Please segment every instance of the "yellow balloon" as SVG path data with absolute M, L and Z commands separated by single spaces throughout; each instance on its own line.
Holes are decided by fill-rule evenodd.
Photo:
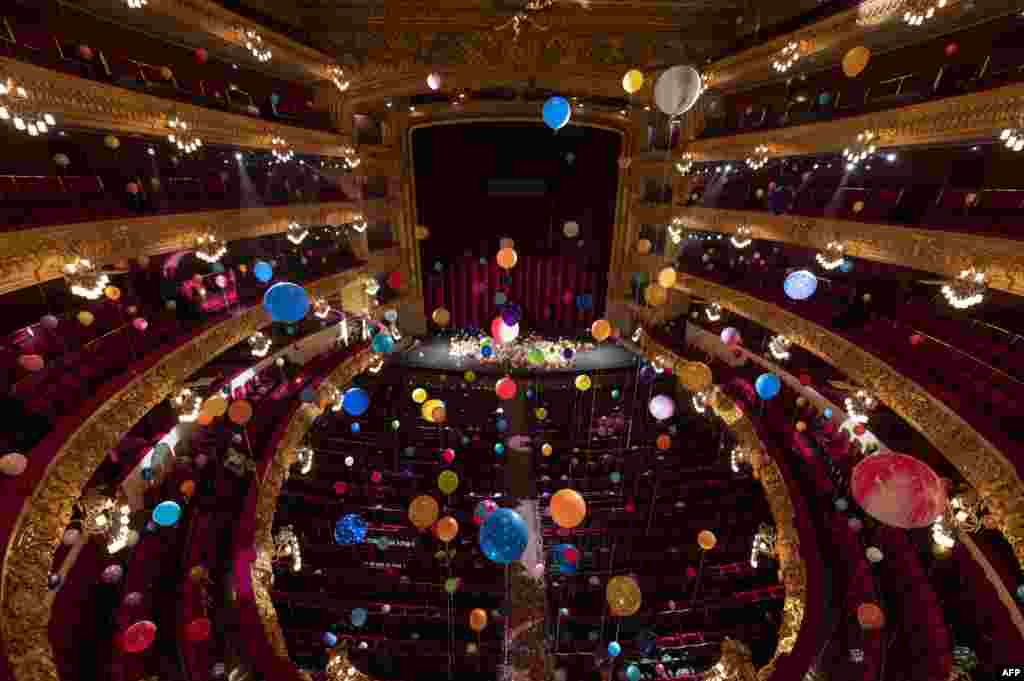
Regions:
M 432 317 L 434 323 L 441 327 L 447 327 L 450 321 L 450 314 L 448 310 L 442 307 L 433 310 Z
M 228 408 L 228 402 L 222 395 L 216 395 L 206 400 L 201 409 L 215 417 L 219 417 L 224 415 Z
M 594 321 L 591 327 L 591 333 L 595 340 L 602 342 L 606 340 L 611 334 L 611 325 L 606 319 L 599 319 Z
M 430 233 L 428 228 L 422 225 L 417 225 L 415 228 L 415 236 L 417 240 L 424 240 L 429 238 Z
M 470 370 L 467 370 L 464 375 L 465 381 L 470 383 L 475 381 L 477 377 L 474 371 Z
M 438 399 L 430 399 L 423 403 L 421 410 L 421 415 L 423 419 L 429 422 L 434 422 L 434 409 L 444 409 L 445 405 L 444 402 Z
M 652 242 L 647 239 L 640 239 L 637 244 L 637 250 L 639 254 L 644 255 L 649 254 L 652 249 Z
M 544 443 L 542 446 L 542 454 L 545 456 L 551 456 L 553 452 L 553 446 L 548 443 Z
M 458 475 L 453 471 L 449 470 L 445 470 L 438 476 L 438 487 L 446 495 L 451 494 L 458 488 L 459 480 Z
M 550 508 L 552 519 L 559 527 L 571 529 L 580 525 L 585 518 L 587 509 L 585 500 L 577 491 L 570 489 L 561 489 L 551 497 Z
M 698 544 L 700 548 L 706 551 L 709 551 L 715 547 L 717 543 L 717 539 L 713 532 L 706 530 L 702 530 L 698 535 Z
M 104 294 L 108 299 L 112 301 L 116 301 L 120 299 L 122 294 L 121 290 L 115 286 L 107 286 L 104 290 Z
M 871 57 L 871 51 L 867 48 L 863 46 L 859 46 L 853 48 L 846 53 L 842 60 L 842 66 L 844 74 L 850 78 L 854 78 L 860 75 L 866 69 Z
M 650 284 L 645 288 L 644 293 L 645 301 L 650 305 L 654 307 L 660 306 L 666 303 L 668 298 L 668 289 L 658 284 Z
M 516 266 L 518 256 L 515 250 L 511 248 L 502 248 L 498 253 L 496 259 L 498 266 L 504 269 L 509 270 Z
M 677 281 L 677 273 L 675 269 L 671 267 L 666 267 L 659 272 L 657 279 L 659 285 L 667 289 L 673 288 Z
M 590 377 L 585 374 L 580 374 L 575 380 L 575 384 L 576 388 L 580 391 L 585 391 L 590 389 L 592 385 L 592 381 Z
M 77 319 L 82 325 L 87 327 L 92 325 L 95 320 L 94 316 L 90 311 L 84 310 L 77 314 Z
M 412 393 L 412 400 L 418 404 L 422 404 L 426 401 L 428 396 L 426 391 L 422 388 L 415 388 Z
M 544 407 L 540 407 L 535 410 L 535 416 L 540 420 L 546 419 L 548 411 Z
M 632 577 L 626 576 L 615 576 L 610 579 L 607 585 L 606 592 L 607 600 L 612 614 L 616 616 L 631 616 L 640 610 L 642 599 L 640 587 Z
M 439 504 L 433 497 L 426 495 L 422 495 L 413 499 L 412 503 L 410 504 L 408 513 L 410 520 L 414 526 L 420 529 L 424 529 L 431 526 L 437 519 L 439 514 Z
M 450 516 L 446 516 L 438 520 L 435 531 L 438 537 L 443 542 L 447 543 L 453 540 L 458 535 L 459 525 L 455 518 Z
M 633 94 L 638 91 L 643 87 L 644 79 L 642 72 L 633 68 L 625 74 L 622 81 L 624 90 L 629 94 Z

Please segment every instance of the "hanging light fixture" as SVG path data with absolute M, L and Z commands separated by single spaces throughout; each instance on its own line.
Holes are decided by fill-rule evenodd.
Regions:
M 254 357 L 261 358 L 267 355 L 272 345 L 272 340 L 259 331 L 258 331 L 248 338 L 248 342 L 251 347 L 251 353 Z
M 109 532 L 115 505 L 114 500 L 99 490 L 91 490 L 80 498 L 78 505 L 84 516 L 82 528 L 87 535 L 105 535 Z
M 788 43 L 779 51 L 778 56 L 772 63 L 774 70 L 780 73 L 785 73 L 797 62 L 800 57 L 800 47 L 798 41 L 792 41 Z
M 17 131 L 22 132 L 34 137 L 47 133 L 57 125 L 54 116 L 49 113 L 40 113 L 32 110 L 29 103 L 30 95 L 24 87 L 18 85 L 11 79 L 0 80 L 0 121 L 10 122 Z
M 98 300 L 102 295 L 109 282 L 108 276 L 96 268 L 90 260 L 77 257 L 73 261 L 64 265 L 63 272 L 72 294 L 90 300 Z
M 869 418 L 868 414 L 877 406 L 877 400 L 863 389 L 859 389 L 851 396 L 846 398 L 844 402 L 846 412 L 848 413 L 850 421 L 857 424 L 864 424 L 868 422 Z
M 957 278 L 949 283 L 942 286 L 941 290 L 948 303 L 955 309 L 967 309 L 983 302 L 985 293 L 987 289 L 986 275 L 972 267 L 967 270 L 961 271 Z
M 705 314 L 708 320 L 712 322 L 716 322 L 720 320 L 722 316 L 722 309 L 720 304 L 714 303 L 709 303 L 705 309 Z
M 775 360 L 782 361 L 788 360 L 791 356 L 789 349 L 791 345 L 791 341 L 783 335 L 776 335 L 769 340 L 768 348 L 771 355 Z
M 358 233 L 364 233 L 368 226 L 365 217 L 361 214 L 354 215 L 350 224 L 351 228 Z
M 328 302 L 325 298 L 317 298 L 313 303 L 312 309 L 314 316 L 320 319 L 326 319 L 329 315 L 331 311 L 331 308 Z
M 768 164 L 770 148 L 766 145 L 760 145 L 755 148 L 752 156 L 746 159 L 746 163 L 749 168 L 754 171 L 758 171 Z
M 830 241 L 826 246 L 823 252 L 819 252 L 816 256 L 816 260 L 823 269 L 831 271 L 840 267 L 844 261 L 845 257 L 845 247 L 841 242 L 835 241 Z
M 309 229 L 295 222 L 291 222 L 288 226 L 286 232 L 286 238 L 295 245 L 299 245 L 305 240 L 309 233 Z
M 261 35 L 254 30 L 250 29 L 240 29 L 245 45 L 246 49 L 250 51 L 251 55 L 261 63 L 265 63 L 270 61 L 272 57 L 271 51 L 263 47 L 263 40 Z
M 370 277 L 365 280 L 364 285 L 365 291 L 368 296 L 375 296 L 379 293 L 380 289 L 380 285 L 378 281 L 374 277 Z
M 271 140 L 273 156 L 278 163 L 284 163 L 290 161 L 294 158 L 295 154 L 284 138 L 274 136 Z
M 751 245 L 753 240 L 752 237 L 753 229 L 747 225 L 739 225 L 736 230 L 736 234 L 731 237 L 730 241 L 734 247 L 741 250 L 745 249 Z
M 668 227 L 668 232 L 673 245 L 679 245 L 682 240 L 683 222 L 681 218 L 676 217 Z
M 176 146 L 178 150 L 186 154 L 191 154 L 199 150 L 203 144 L 202 139 L 190 131 L 187 123 L 176 115 L 168 120 L 168 127 L 173 131 L 168 134 L 168 141 Z
M 293 572 L 300 572 L 302 567 L 301 546 L 298 537 L 294 531 L 293 526 L 282 526 L 274 536 L 274 559 L 290 560 L 292 564 L 291 568 Z
M 707 395 L 703 392 L 697 392 L 692 396 L 691 401 L 693 407 L 696 412 L 700 414 L 706 413 L 707 407 Z
M 127 503 L 122 503 L 118 508 L 116 514 L 113 510 L 109 513 L 110 521 L 107 549 L 109 554 L 115 554 L 127 546 L 128 541 L 131 530 L 131 508 Z
M 203 401 L 201 397 L 188 388 L 181 388 L 171 399 L 171 406 L 177 415 L 179 422 L 186 423 L 195 422 L 199 416 Z
M 868 158 L 877 151 L 875 141 L 877 136 L 873 131 L 865 131 L 858 134 L 854 145 L 843 150 L 843 157 L 846 161 L 846 169 L 850 171 L 854 170 L 859 164 Z
M 688 152 L 681 155 L 681 159 L 676 164 L 677 171 L 682 175 L 687 175 L 692 171 L 693 165 L 693 154 Z
M 759 528 L 753 539 L 750 562 L 751 566 L 755 568 L 758 567 L 759 556 L 774 556 L 776 553 L 776 532 L 774 528 L 762 522 Z
M 904 23 L 910 26 L 920 26 L 927 20 L 933 18 L 936 10 L 945 8 L 947 4 L 947 0 L 907 0 L 904 6 L 906 10 L 903 16 Z
M 737 445 L 730 451 L 730 465 L 733 472 L 739 473 L 741 465 L 749 463 L 749 456 L 747 451 L 744 447 Z
M 1006 148 L 1017 152 L 1024 151 L 1024 130 L 1017 128 L 1008 128 L 1003 130 L 1000 136 L 1000 140 L 1004 142 Z
M 211 233 L 207 233 L 196 238 L 195 256 L 199 259 L 211 264 L 219 261 L 227 252 L 226 245 Z
M 313 470 L 314 456 L 315 452 L 310 446 L 303 446 L 296 449 L 296 460 L 299 467 L 299 473 L 303 475 L 307 475 Z
M 328 74 L 331 80 L 339 90 L 339 91 L 344 92 L 350 87 L 350 81 L 347 80 L 344 75 L 344 71 L 338 66 L 332 66 L 328 68 Z
M 140 9 L 148 5 L 148 0 L 125 0 L 126 4 L 129 9 Z
M 352 170 L 356 168 L 360 165 L 361 161 L 357 154 L 356 150 L 352 147 L 345 147 L 342 151 L 344 159 L 347 169 Z

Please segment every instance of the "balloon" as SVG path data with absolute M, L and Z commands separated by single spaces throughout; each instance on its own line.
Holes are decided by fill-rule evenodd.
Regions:
M 474 512 L 474 523 L 481 527 L 486 520 L 498 507 L 496 503 L 488 498 L 478 503 Z
M 179 489 L 183 496 L 187 498 L 191 498 L 194 494 L 195 490 L 195 482 L 192 480 L 185 480 L 181 485 Z
M 90 312 L 86 310 L 80 311 L 77 315 L 77 319 L 82 325 L 87 327 L 92 325 L 94 323 L 95 319 L 94 315 Z
M 613 641 L 608 644 L 607 651 L 608 649 L 608 655 L 613 658 L 617 657 L 622 653 L 621 645 L 617 641 Z
M 158 525 L 164 527 L 172 526 L 176 524 L 180 518 L 181 514 L 181 507 L 175 501 L 163 501 L 156 506 L 152 513 L 152 520 Z
M 845 54 L 842 60 L 842 66 L 844 74 L 850 78 L 854 78 L 860 75 L 866 69 L 871 57 L 871 51 L 862 45 L 851 49 Z
M 514 399 L 517 393 L 517 385 L 514 380 L 508 377 L 504 377 L 498 381 L 495 386 L 495 390 L 500 399 L 505 400 L 509 400 Z
M 194 53 L 195 61 L 199 64 L 205 64 L 208 60 L 208 52 L 203 48 L 197 48 Z
M 436 73 L 430 73 L 427 78 L 427 84 L 430 89 L 436 91 L 441 87 L 441 76 Z
M 104 143 L 107 148 L 113 150 L 117 150 L 120 146 L 120 140 L 116 136 L 112 135 L 107 135 L 104 139 Z
M 81 536 L 81 531 L 75 528 L 69 528 L 63 533 L 62 542 L 65 546 L 72 546 L 77 543 Z
M 632 616 L 639 611 L 642 599 L 640 587 L 632 577 L 626 576 L 615 576 L 610 579 L 606 588 L 606 596 L 612 614 L 616 616 Z
M 431 526 L 436 522 L 439 514 L 439 504 L 433 497 L 426 495 L 420 495 L 413 500 L 409 507 L 408 515 L 413 525 L 419 529 L 424 529 Z
M 579 234 L 580 228 L 578 223 L 574 221 L 569 221 L 564 224 L 563 229 L 563 234 L 568 238 L 576 238 Z
M 623 78 L 623 89 L 630 94 L 634 94 L 642 88 L 644 81 L 643 73 L 638 70 L 632 69 L 625 74 Z
M 717 545 L 717 539 L 714 533 L 709 530 L 703 530 L 698 533 L 698 538 L 697 540 L 699 547 L 705 551 L 710 551 Z
M 356 627 L 361 627 L 366 624 L 368 617 L 368 611 L 363 608 L 354 608 L 351 614 L 351 623 Z
M 108 584 L 113 584 L 118 582 L 123 578 L 124 571 L 121 565 L 114 564 L 107 567 L 102 571 L 101 576 L 102 581 Z
M 599 343 L 604 341 L 611 335 L 611 325 L 606 319 L 599 319 L 594 321 L 591 327 L 591 334 Z
M 467 370 L 464 374 L 464 380 L 469 383 L 476 381 L 476 376 L 475 372 L 471 370 Z
M 626 670 L 626 676 L 629 681 L 640 681 L 642 677 L 640 669 L 634 664 L 630 664 Z
M 511 248 L 503 248 L 497 252 L 496 261 L 499 267 L 506 270 L 510 270 L 517 264 L 518 256 L 515 250 Z
M 457 490 L 459 483 L 459 477 L 454 471 L 446 470 L 439 474 L 438 481 L 438 486 L 441 492 L 447 495 L 449 495 Z
M 256 262 L 254 266 L 254 274 L 257 280 L 264 283 L 269 282 L 273 277 L 273 267 L 268 263 L 262 260 Z
M 660 434 L 656 439 L 656 445 L 658 449 L 663 451 L 668 450 L 671 446 L 671 439 L 669 435 L 665 434 Z
M 805 300 L 811 297 L 816 291 L 818 280 L 814 274 L 807 270 L 796 270 L 787 275 L 784 282 L 784 291 L 788 298 L 795 300 Z
M 947 494 L 945 486 L 935 471 L 919 459 L 906 455 L 886 450 L 865 458 L 854 467 L 850 482 L 851 491 L 858 504 L 872 517 L 889 526 L 907 529 L 925 527 L 941 515 L 947 504 Z
M 500 315 L 492 320 L 491 329 L 491 333 L 497 343 L 509 343 L 515 340 L 519 333 L 519 325 L 507 326 Z
M 880 562 L 884 559 L 884 555 L 882 551 L 876 547 L 870 545 L 865 551 L 865 555 L 868 561 L 874 564 L 876 564 Z
M 212 626 L 211 622 L 208 618 L 202 617 L 189 622 L 185 629 L 185 639 L 191 642 L 201 642 L 209 639 L 212 631 Z
M 527 546 L 529 535 L 526 523 L 520 515 L 512 509 L 500 508 L 493 513 L 485 522 L 480 531 L 480 547 L 486 557 L 496 563 L 506 565 L 520 558 Z
M 329 647 L 334 647 L 338 641 L 337 637 L 334 633 L 330 632 L 325 632 L 322 638 L 324 644 Z
M 264 294 L 263 303 L 264 308 L 270 315 L 272 321 L 279 322 L 294 323 L 300 321 L 306 316 L 311 304 L 310 297 L 304 288 L 293 283 L 287 282 L 281 282 L 270 287 Z
M 575 387 L 580 391 L 586 391 L 590 389 L 592 385 L 592 381 L 590 377 L 586 374 L 582 374 L 577 376 L 575 380 Z
M 781 381 L 777 375 L 769 373 L 764 373 L 757 378 L 755 384 L 756 391 L 759 397 L 764 400 L 771 400 L 779 394 L 781 387 Z
M 659 285 L 666 289 L 670 289 L 674 287 L 677 281 L 677 273 L 675 269 L 671 267 L 665 267 L 658 273 L 657 280 Z
M 365 520 L 357 514 L 347 514 L 337 521 L 334 530 L 334 539 L 337 545 L 350 545 L 361 544 L 365 542 L 368 526 Z
M 59 324 L 59 319 L 52 315 L 46 315 L 41 318 L 41 323 L 43 327 L 47 329 L 52 330 L 57 328 Z
M 454 462 L 455 456 L 455 451 L 449 448 L 445 450 L 442 454 L 442 459 L 446 462 L 444 463 L 450 464 Z
M 211 397 L 204 402 L 202 406 L 202 411 L 204 411 L 215 417 L 223 416 L 228 411 L 228 404 L 226 399 L 222 395 L 218 394 Z
M 543 456 L 551 456 L 553 452 L 553 446 L 548 443 L 544 443 L 541 449 Z
M 579 526 L 585 518 L 587 510 L 586 501 L 577 491 L 570 489 L 561 489 L 551 497 L 550 508 L 552 519 L 559 527 L 570 529 Z
M 545 357 L 543 351 L 537 348 L 531 348 L 527 354 L 527 358 L 530 364 L 536 366 L 544 365 Z
M 469 619 L 470 628 L 477 633 L 483 631 L 487 624 L 488 619 L 486 611 L 480 608 L 475 608 L 470 612 Z
M 654 90 L 655 102 L 661 111 L 671 117 L 677 116 L 689 110 L 696 102 L 702 92 L 703 86 L 700 74 L 690 66 L 676 66 L 668 69 L 659 76 L 655 84 Z
M 434 415 L 435 410 L 445 408 L 445 404 L 439 399 L 429 399 L 421 406 L 421 415 L 423 419 L 429 422 L 435 422 Z
M 359 417 L 367 412 L 370 402 L 369 394 L 362 388 L 354 387 L 345 391 L 342 400 L 342 406 L 345 412 L 351 416 Z
M 668 298 L 668 290 L 659 284 L 649 284 L 644 290 L 644 297 L 646 302 L 653 307 L 657 307 L 666 303 Z
M 617 472 L 613 472 L 609 474 L 609 478 L 611 482 L 617 484 L 621 482 L 622 478 L 621 473 Z
M 495 454 L 500 455 L 504 454 L 505 450 L 505 445 L 499 442 L 494 445 Z
M 121 637 L 121 645 L 124 651 L 128 653 L 136 653 L 141 652 L 147 649 L 151 646 L 155 639 L 157 627 L 153 622 L 146 620 L 142 620 L 131 625 L 124 631 Z
M 548 414 L 547 409 L 543 407 L 540 407 L 535 410 L 535 414 L 538 420 L 544 420 Z
M 670 418 L 674 415 L 675 408 L 675 404 L 672 398 L 664 394 L 660 394 L 653 397 L 649 403 L 649 412 L 656 420 L 666 420 Z
M 132 323 L 134 328 L 142 333 L 148 329 L 148 321 L 143 318 L 139 317 L 134 319 Z
M 253 412 L 252 406 L 248 401 L 241 399 L 233 402 L 228 409 L 228 418 L 234 423 L 238 425 L 244 425 L 252 418 Z
M 501 317 L 503 322 L 506 326 L 513 327 L 519 324 L 522 319 L 522 310 L 520 306 L 513 303 L 511 303 L 504 306 L 501 313 Z
M 446 516 L 437 521 L 435 528 L 436 535 L 441 541 L 447 543 L 451 541 L 457 536 L 459 528 L 458 523 L 454 517 Z
M 652 242 L 648 239 L 640 239 L 637 243 L 637 252 L 642 255 L 650 254 L 653 246 Z
M 879 606 L 873 603 L 864 603 L 857 607 L 857 619 L 863 629 L 868 630 L 876 630 L 885 627 L 885 617 L 884 613 Z
M 503 418 L 499 418 L 496 423 L 496 428 L 498 432 L 503 432 L 507 431 L 508 425 L 508 421 Z
M 734 346 L 740 344 L 742 341 L 739 331 L 733 327 L 727 327 L 720 333 L 720 338 L 725 345 Z
M 104 290 L 105 297 L 112 301 L 116 301 L 120 299 L 122 295 L 121 291 L 118 287 L 114 286 L 107 286 Z
M 571 115 L 571 108 L 569 102 L 563 97 L 555 96 L 548 99 L 543 106 L 542 115 L 545 124 L 556 131 L 562 128 L 569 122 Z
M 392 352 L 394 348 L 394 340 L 392 336 L 385 332 L 380 332 L 375 335 L 371 344 L 374 352 L 384 354 Z
M 21 367 L 28 371 L 33 372 L 39 371 L 45 367 L 45 361 L 43 357 L 37 354 L 27 354 L 18 356 L 18 362 Z

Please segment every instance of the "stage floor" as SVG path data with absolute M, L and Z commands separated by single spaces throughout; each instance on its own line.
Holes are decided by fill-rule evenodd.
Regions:
M 501 365 L 482 363 L 472 359 L 458 359 L 449 355 L 448 338 L 438 337 L 417 340 L 418 344 L 400 355 L 399 362 L 402 366 L 418 369 L 435 369 L 445 371 L 461 371 L 472 370 L 478 374 L 505 373 L 505 369 Z M 638 357 L 619 345 L 610 343 L 599 344 L 593 351 L 577 355 L 575 365 L 570 368 L 543 369 L 515 368 L 515 373 L 527 372 L 548 373 L 574 373 L 625 368 L 635 365 Z

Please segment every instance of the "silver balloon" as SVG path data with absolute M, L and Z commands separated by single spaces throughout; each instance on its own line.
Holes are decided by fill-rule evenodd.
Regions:
M 695 104 L 702 91 L 702 82 L 700 74 L 693 68 L 689 66 L 676 66 L 670 68 L 661 74 L 656 81 L 654 91 L 656 104 L 660 110 L 670 116 L 676 116 L 686 112 Z

